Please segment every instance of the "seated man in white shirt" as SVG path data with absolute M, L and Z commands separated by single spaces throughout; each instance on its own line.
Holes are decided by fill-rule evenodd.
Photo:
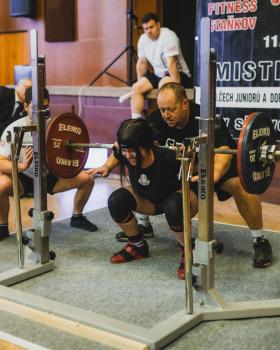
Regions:
M 138 43 L 138 58 L 136 66 L 137 77 L 137 81 L 132 87 L 131 105 L 132 113 L 132 118 L 143 117 L 144 103 L 144 94 L 150 92 L 153 88 L 157 88 L 168 82 L 175 82 L 179 83 L 185 87 L 190 87 L 190 79 L 191 75 L 188 67 L 182 55 L 180 43 L 176 33 L 167 28 L 161 27 L 158 17 L 153 13 L 146 13 L 142 19 L 142 25 L 144 32 L 140 37 Z M 153 74 L 148 71 L 149 64 L 153 69 Z
M 32 121 L 32 87 L 26 88 L 24 108 L 27 113 L 25 117 L 17 120 L 11 124 L 5 129 L 1 138 L 0 147 L 0 234 L 0 241 L 9 236 L 8 221 L 8 216 L 10 208 L 9 197 L 13 195 L 12 170 L 12 165 L 10 159 L 10 145 L 6 142 L 6 137 L 9 131 L 13 134 L 13 128 L 18 127 L 31 125 Z M 49 194 L 53 194 L 66 191 L 72 189 L 77 189 L 74 199 L 73 210 L 70 225 L 87 231 L 97 231 L 96 225 L 87 220 L 82 213 L 92 191 L 94 184 L 94 180 L 92 176 L 83 171 L 74 178 L 66 179 L 57 177 L 48 171 L 46 176 L 47 184 L 47 190 Z M 33 151 L 32 147 L 24 147 L 21 151 L 18 163 L 19 180 L 20 192 L 21 196 L 33 191 L 33 169 L 32 165 L 33 155 Z M 32 144 L 32 138 L 31 133 L 25 133 L 23 142 Z M 45 108 L 49 103 L 49 94 L 45 88 L 44 101 Z

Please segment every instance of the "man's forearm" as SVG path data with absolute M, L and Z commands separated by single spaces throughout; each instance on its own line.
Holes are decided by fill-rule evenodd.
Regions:
M 147 65 L 142 63 L 137 63 L 136 70 L 137 76 L 137 80 L 138 80 L 143 76 L 146 74 L 147 70 Z
M 12 174 L 12 162 L 10 160 L 6 160 L 0 159 L 0 173 L 5 174 Z M 25 163 L 18 163 L 18 171 L 19 173 L 25 171 L 27 169 L 24 164 Z
M 168 64 L 168 69 L 170 77 L 174 82 L 180 83 L 180 75 L 178 70 L 177 63 L 176 59 L 175 58 L 171 60 L 170 61 Z

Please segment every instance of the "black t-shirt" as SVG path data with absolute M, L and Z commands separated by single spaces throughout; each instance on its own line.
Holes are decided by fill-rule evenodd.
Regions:
M 177 142 L 182 142 L 186 138 L 190 138 L 195 137 L 199 135 L 199 120 L 194 118 L 200 116 L 200 106 L 196 104 L 189 100 L 190 108 L 190 113 L 188 123 L 184 128 L 180 129 L 173 127 L 174 128 L 169 127 L 162 117 L 159 109 L 153 112 L 148 116 L 147 120 L 154 130 L 156 139 L 160 145 L 165 145 L 166 140 L 169 138 L 173 139 Z M 215 130 L 214 139 L 214 146 L 217 148 L 224 146 L 228 146 L 231 148 L 235 148 L 235 143 L 230 135 L 223 119 L 221 119 L 221 126 Z
M 152 165 L 146 168 L 142 168 L 138 170 L 133 166 L 124 157 L 124 160 L 129 172 L 129 177 L 131 185 L 135 193 L 142 197 L 147 199 L 154 203 L 161 203 L 171 194 L 181 188 L 180 182 L 178 179 L 178 175 L 180 167 L 180 161 L 176 159 L 176 152 L 170 149 L 160 148 L 156 147 L 154 151 L 154 161 Z

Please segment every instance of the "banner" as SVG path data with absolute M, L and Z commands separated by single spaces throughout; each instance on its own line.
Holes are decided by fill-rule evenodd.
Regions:
M 197 0 L 197 22 L 196 39 L 200 34 L 200 21 L 202 17 L 209 17 L 211 21 L 211 45 L 216 51 L 217 56 L 216 99 L 217 113 L 223 117 L 232 135 L 237 138 L 245 119 L 250 113 L 261 111 L 270 117 L 274 125 L 277 140 L 280 140 L 280 8 L 280 0 L 251 0 L 221 1 Z M 196 64 L 197 70 L 195 74 L 196 95 L 196 102 L 200 102 L 199 75 L 199 40 L 196 40 Z

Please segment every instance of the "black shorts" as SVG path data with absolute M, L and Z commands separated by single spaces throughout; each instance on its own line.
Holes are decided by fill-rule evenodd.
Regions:
M 231 194 L 220 189 L 220 188 L 224 183 L 226 181 L 231 178 L 238 177 L 237 168 L 236 157 L 234 157 L 231 162 L 231 164 L 230 168 L 226 174 L 215 184 L 214 185 L 214 190 L 217 195 L 219 201 L 224 201 L 228 199 L 232 196 Z M 198 184 L 197 182 L 195 183 L 190 183 L 190 190 L 192 190 L 198 197 Z
M 19 173 L 19 179 L 21 182 L 23 186 L 24 192 L 23 196 L 27 196 L 29 197 L 34 195 L 34 180 L 28 176 L 22 173 Z M 53 189 L 59 178 L 52 174 L 53 173 L 49 173 L 48 172 L 46 181 L 47 183 L 47 193 L 51 194 L 52 196 L 53 192 Z
M 159 82 L 162 78 L 157 77 L 154 73 L 148 72 L 143 76 L 148 79 L 151 84 L 152 84 L 153 88 L 157 89 L 158 88 L 158 84 Z M 187 88 L 191 87 L 191 83 L 189 78 L 188 77 L 185 73 L 180 72 L 180 79 L 181 85 L 182 85 L 186 88 Z M 169 76 L 169 74 L 166 75 Z
M 153 215 L 161 215 L 165 213 L 164 210 L 164 202 L 159 203 L 155 203 L 151 202 L 154 204 L 155 208 L 155 214 Z M 182 193 L 181 192 L 177 192 L 180 193 L 182 196 Z

